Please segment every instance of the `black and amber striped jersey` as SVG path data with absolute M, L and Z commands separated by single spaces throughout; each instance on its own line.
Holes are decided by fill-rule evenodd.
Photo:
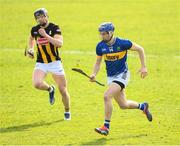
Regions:
M 41 28 L 40 25 L 35 25 L 37 26 L 32 27 L 31 31 L 31 35 L 34 39 L 35 37 L 37 48 L 36 52 L 37 54 L 37 58 L 36 62 L 47 63 L 49 63 L 57 60 L 61 60 L 60 56 L 59 55 L 58 48 L 49 42 L 48 41 L 48 40 L 40 35 L 38 31 Z M 61 31 L 58 25 L 52 24 L 54 23 L 49 23 L 47 27 L 45 29 L 46 33 L 52 37 L 56 34 L 60 34 L 61 36 Z

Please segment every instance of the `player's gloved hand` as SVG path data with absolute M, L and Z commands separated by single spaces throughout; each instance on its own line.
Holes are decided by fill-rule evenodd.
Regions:
M 28 49 L 27 52 L 27 56 L 32 59 L 34 58 L 34 49 L 30 48 L 32 49 Z
M 137 72 L 140 73 L 141 77 L 141 78 L 145 78 L 148 74 L 147 69 L 146 67 L 141 67 L 141 69 Z
M 90 76 L 90 80 L 91 82 L 95 82 L 95 75 L 93 74 L 91 75 Z

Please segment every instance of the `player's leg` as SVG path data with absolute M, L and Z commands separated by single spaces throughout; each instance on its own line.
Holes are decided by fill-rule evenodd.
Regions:
M 55 89 L 54 86 L 51 86 L 47 84 L 44 80 L 46 76 L 47 73 L 41 69 L 37 68 L 35 68 L 33 74 L 32 78 L 34 87 L 38 89 L 48 91 L 49 93 L 49 100 L 51 105 L 54 104 L 55 101 L 54 94 Z
M 37 89 L 49 91 L 50 86 L 44 81 L 45 76 L 46 78 L 46 73 L 43 71 L 39 69 L 34 69 L 33 75 L 32 78 L 34 87 Z
M 121 91 L 119 95 L 114 97 L 114 98 L 118 104 L 121 109 L 138 109 L 139 105 L 139 103 L 131 100 L 127 100 L 125 94 L 125 90 L 124 89 L 122 90 Z
M 126 99 L 126 97 L 124 89 L 123 89 L 118 96 L 114 96 L 114 98 L 118 104 L 121 109 L 139 109 L 143 111 L 146 115 L 147 119 L 150 121 L 152 121 L 152 116 L 149 110 L 149 106 L 148 103 L 144 102 L 146 103 L 139 103 L 135 101 L 129 100 Z
M 67 84 L 66 79 L 64 74 L 59 75 L 53 74 L 52 73 L 53 78 L 55 81 L 62 96 L 62 103 L 63 101 L 65 111 L 64 116 L 65 120 L 69 120 L 71 119 L 70 110 L 70 96 L 67 89 Z
M 104 135 L 108 135 L 109 130 L 110 126 L 110 122 L 113 108 L 112 101 L 113 97 L 118 96 L 120 94 L 120 90 L 121 90 L 120 86 L 115 83 L 111 83 L 109 87 L 105 93 L 104 96 L 104 102 L 105 114 L 105 118 L 104 125 L 102 127 L 98 128 L 95 129 L 95 131 L 99 133 Z

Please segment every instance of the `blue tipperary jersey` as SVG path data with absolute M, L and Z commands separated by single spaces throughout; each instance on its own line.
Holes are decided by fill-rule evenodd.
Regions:
M 115 42 L 111 45 L 109 45 L 102 41 L 98 43 L 96 49 L 96 53 L 98 57 L 102 57 L 103 55 L 106 66 L 107 76 L 113 76 L 121 73 L 128 70 L 127 63 L 126 64 L 127 56 L 127 50 L 131 48 L 132 46 L 132 42 L 129 40 L 127 40 L 119 38 L 115 38 Z

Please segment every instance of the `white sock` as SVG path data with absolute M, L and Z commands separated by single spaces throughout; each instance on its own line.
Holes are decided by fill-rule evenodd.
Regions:
M 53 87 L 51 86 L 50 85 L 49 92 L 51 93 L 53 91 Z

